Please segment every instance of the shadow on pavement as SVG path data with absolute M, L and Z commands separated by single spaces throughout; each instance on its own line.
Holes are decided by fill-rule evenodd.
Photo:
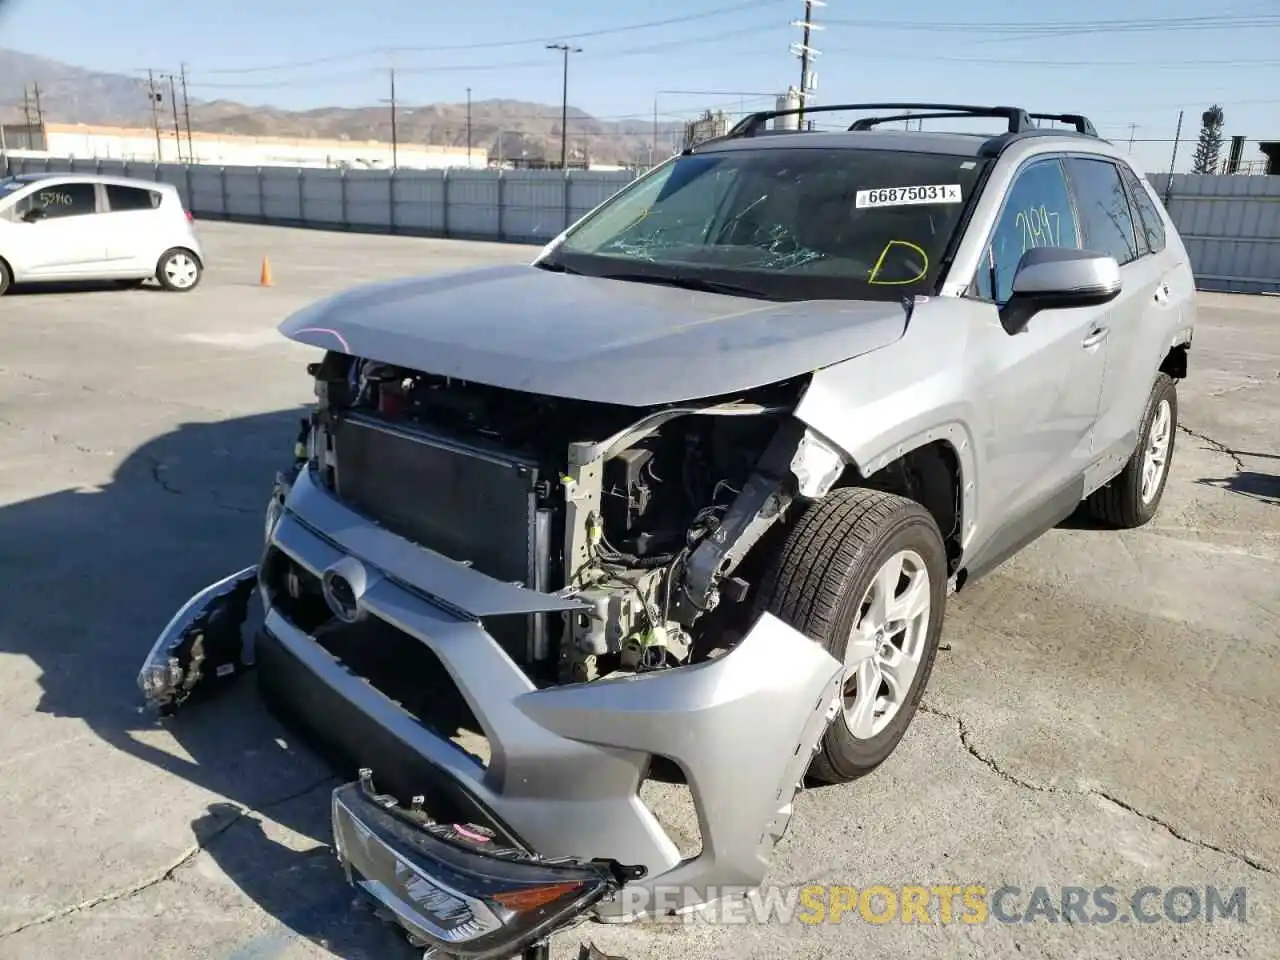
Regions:
M 192 824 L 196 837 L 240 889 L 287 928 L 237 953 L 260 960 L 286 948 L 291 931 L 349 960 L 416 956 L 403 938 L 372 916 L 350 911 L 353 894 L 329 849 L 328 798 L 337 779 L 332 768 L 303 747 L 261 706 L 248 676 L 220 699 L 191 705 L 165 724 L 182 748 L 176 754 L 142 743 L 137 734 L 155 728 L 156 720 L 141 712 L 135 678 L 143 657 L 166 622 L 196 590 L 256 561 L 262 546 L 264 510 L 274 473 L 290 457 L 302 409 L 209 423 L 183 425 L 133 451 L 103 488 L 66 490 L 0 508 L 0 646 L 0 652 L 27 657 L 41 669 L 39 712 L 82 720 L 97 736 L 117 749 L 226 799 Z M 255 811 L 312 842 L 301 852 L 267 837 Z
M 14 284 L 5 295 L 6 297 L 19 296 L 31 296 L 79 293 L 122 291 L 133 289 L 142 289 L 154 292 L 167 292 L 155 280 L 139 281 L 107 280 L 98 281 L 68 281 Z
M 1245 496 L 1265 503 L 1280 504 L 1280 476 L 1253 471 L 1238 471 L 1234 476 L 1227 478 L 1203 478 L 1196 482 L 1204 485 L 1211 486 Z

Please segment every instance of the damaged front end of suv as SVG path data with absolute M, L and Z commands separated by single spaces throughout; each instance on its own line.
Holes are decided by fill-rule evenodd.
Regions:
M 680 214 L 664 230 L 661 191 L 713 189 L 716 164 L 683 157 L 629 187 L 525 266 L 493 267 L 362 286 L 298 312 L 280 330 L 323 354 L 309 369 L 317 400 L 270 500 L 260 562 L 197 594 L 159 637 L 138 679 L 149 702 L 163 713 L 254 668 L 263 697 L 366 773 L 333 794 L 334 847 L 350 878 L 433 955 L 495 959 L 529 951 L 575 919 L 625 920 L 698 908 L 757 888 L 820 751 L 827 782 L 843 782 L 886 757 L 909 723 L 936 649 L 960 498 L 942 462 L 893 460 L 910 435 L 875 436 L 870 425 L 898 387 L 886 366 L 848 366 L 900 342 L 937 269 L 912 258 L 940 256 L 958 209 L 917 218 L 933 239 L 902 243 L 916 219 L 857 219 L 856 247 L 833 260 L 806 213 L 789 230 L 747 231 L 739 208 L 705 205 L 724 218 L 722 246 L 690 247 Z M 724 160 L 749 184 L 847 190 L 885 161 L 795 149 Z M 661 767 L 688 784 L 702 849 L 691 854 L 640 797 L 641 786 Z M 951 157 L 907 157 L 935 178 L 977 176 Z M 261 628 L 242 638 L 240 624 L 256 591 L 266 613 Z M 868 283 L 866 272 L 907 277 L 915 288 Z M 849 653 L 868 658 L 851 695 Z M 721 269 L 696 260 L 719 252 L 735 265 Z M 884 474 L 866 477 L 848 450 Z M 733 203 L 758 211 L 750 191 Z
M 752 605 L 752 585 L 765 573 L 756 545 L 769 538 L 797 498 L 821 496 L 846 470 L 842 456 L 790 414 L 805 384 L 802 377 L 732 398 L 638 408 L 510 391 L 334 351 L 312 366 L 318 402 L 269 501 L 262 561 L 198 593 L 162 632 L 138 679 L 150 704 L 164 713 L 256 666 L 263 694 L 373 775 L 334 792 L 335 850 L 354 881 L 381 902 L 416 941 L 461 957 L 507 957 L 589 910 L 604 919 L 631 919 L 661 909 L 691 909 L 729 890 L 759 885 L 813 753 L 840 700 L 841 665 L 812 640 Z M 637 793 L 653 763 L 674 764 L 689 784 L 704 845 L 699 856 L 687 860 Z M 265 604 L 265 623 L 254 638 L 239 633 L 254 591 Z M 460 746 L 438 713 L 453 706 L 473 740 Z

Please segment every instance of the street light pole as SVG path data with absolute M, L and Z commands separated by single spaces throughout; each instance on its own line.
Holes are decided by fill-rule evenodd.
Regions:
M 560 167 L 563 171 L 567 168 L 567 95 L 568 61 L 570 53 L 582 52 L 582 49 L 564 44 L 548 44 L 546 49 L 562 51 L 563 57 L 562 108 L 561 153 Z

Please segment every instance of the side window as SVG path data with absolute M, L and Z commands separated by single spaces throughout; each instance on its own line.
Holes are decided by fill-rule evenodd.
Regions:
M 41 188 L 23 198 L 18 205 L 18 212 L 20 216 L 34 209 L 42 209 L 46 219 L 52 219 L 88 215 L 96 213 L 96 192 L 94 183 L 62 183 Z
M 1161 253 L 1166 247 L 1166 233 L 1163 219 L 1150 190 L 1144 180 L 1127 167 L 1121 167 L 1122 174 L 1128 187 L 1133 204 L 1136 208 L 1139 222 L 1139 229 L 1145 239 L 1147 249 L 1152 253 Z
M 1096 252 L 1111 255 L 1123 266 L 1139 258 L 1139 250 L 1133 217 L 1117 166 L 1109 160 L 1074 157 L 1064 161 L 1074 187 L 1080 215 L 1085 247 Z
M 110 184 L 106 187 L 109 209 L 113 212 L 121 212 L 139 210 L 150 210 L 159 206 L 159 195 L 156 191 Z
M 1008 192 L 990 244 L 979 266 L 977 280 L 977 293 L 980 298 L 1003 304 L 1010 299 L 1015 272 L 1023 254 L 1034 247 L 1055 247 L 1078 248 L 1079 244 L 1070 196 L 1061 164 L 1057 159 L 1035 161 L 1019 173 Z

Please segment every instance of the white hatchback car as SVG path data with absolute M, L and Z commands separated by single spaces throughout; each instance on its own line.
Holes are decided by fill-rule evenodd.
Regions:
M 204 257 L 191 214 L 185 210 L 177 188 L 167 183 L 98 175 L 64 174 L 23 174 L 0 179 L 0 296 L 16 283 L 99 280 L 116 280 L 136 285 L 154 277 L 164 289 L 183 293 L 198 286 L 204 267 Z

